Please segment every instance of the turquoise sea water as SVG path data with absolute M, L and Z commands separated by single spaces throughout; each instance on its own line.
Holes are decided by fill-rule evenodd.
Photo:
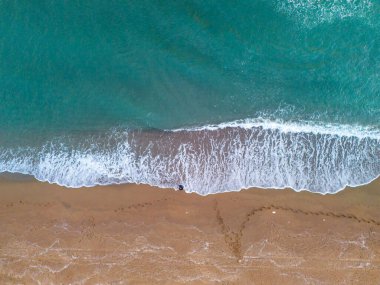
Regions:
M 32 174 L 39 179 L 73 187 L 132 182 L 173 187 L 183 183 L 187 191 L 193 191 L 203 194 L 236 190 L 252 186 L 280 188 L 289 186 L 297 190 L 305 189 L 320 193 L 335 192 L 347 185 L 358 185 L 369 182 L 380 174 L 380 3 L 375 0 L 345 0 L 327 1 L 305 0 L 201 1 L 138 1 L 0 1 L 0 172 L 8 171 Z

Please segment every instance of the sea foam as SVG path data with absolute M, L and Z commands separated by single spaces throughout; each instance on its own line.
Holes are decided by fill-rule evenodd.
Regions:
M 186 192 L 195 192 L 203 195 L 238 190 L 251 187 L 272 188 L 280 189 L 289 187 L 297 191 L 304 190 L 325 194 L 338 192 L 348 185 L 357 186 L 370 182 L 380 174 L 380 133 L 375 129 L 344 125 L 327 125 L 308 123 L 287 123 L 257 119 L 168 131 L 114 131 L 104 135 L 89 135 L 80 139 L 60 138 L 37 147 L 6 149 L 0 149 L 0 172 L 13 172 L 33 175 L 39 180 L 71 187 L 75 187 L 127 183 L 142 183 L 162 187 L 171 187 L 176 188 L 178 184 L 184 184 Z
M 373 0 L 335 0 L 331 1 L 309 0 L 280 0 L 275 2 L 278 11 L 287 15 L 305 27 L 312 28 L 321 24 L 330 23 L 336 20 L 341 20 L 347 18 L 351 18 L 362 19 L 368 21 L 374 10 L 375 5 Z

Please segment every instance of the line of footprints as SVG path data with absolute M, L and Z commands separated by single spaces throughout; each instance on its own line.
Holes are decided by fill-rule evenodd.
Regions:
M 217 200 L 214 204 L 214 209 L 216 213 L 216 219 L 224 235 L 225 241 L 230 248 L 237 259 L 241 259 L 242 255 L 241 250 L 241 239 L 243 235 L 243 231 L 252 216 L 259 212 L 273 210 L 278 210 L 289 211 L 298 214 L 308 215 L 315 216 L 323 216 L 328 217 L 350 219 L 356 222 L 361 223 L 365 223 L 380 226 L 380 222 L 372 219 L 367 219 L 355 216 L 356 215 L 319 211 L 308 211 L 286 207 L 274 205 L 264 206 L 257 208 L 252 209 L 249 213 L 246 214 L 245 218 L 242 222 L 237 232 L 231 231 L 224 221 L 219 210 Z
M 114 210 L 115 213 L 120 212 L 124 212 L 128 210 L 135 210 L 143 208 L 150 206 L 151 206 L 155 203 L 163 202 L 164 201 L 168 201 L 169 199 L 165 197 L 164 198 L 151 201 L 151 202 L 138 203 L 127 206 L 121 206 Z

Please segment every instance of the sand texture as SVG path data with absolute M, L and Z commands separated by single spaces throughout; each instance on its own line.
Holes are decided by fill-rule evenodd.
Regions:
M 0 184 L 0 284 L 216 284 L 380 284 L 380 181 L 375 181 L 366 186 L 345 190 L 335 195 L 322 195 L 305 192 L 297 193 L 291 190 L 273 190 L 251 189 L 239 192 L 202 196 L 166 189 L 159 189 L 147 186 L 125 185 L 76 189 L 70 189 L 33 181 L 12 181 L 3 179 Z

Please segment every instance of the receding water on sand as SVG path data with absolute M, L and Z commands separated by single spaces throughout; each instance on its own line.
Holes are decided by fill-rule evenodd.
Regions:
M 284 124 L 268 121 L 252 122 L 246 121 L 207 127 L 169 131 L 126 131 L 116 130 L 107 134 L 60 138 L 33 148 L 6 149 L 0 150 L 0 171 L 7 171 L 32 175 L 40 180 L 71 187 L 76 187 L 128 183 L 140 183 L 163 187 L 177 188 L 181 183 L 187 192 L 195 192 L 202 195 L 239 190 L 243 188 L 255 187 L 268 188 L 292 188 L 297 191 L 304 190 L 325 194 L 337 192 L 347 186 L 358 186 L 369 182 L 377 177 L 380 172 L 380 136 L 377 131 L 338 126 L 325 126 L 305 124 Z

